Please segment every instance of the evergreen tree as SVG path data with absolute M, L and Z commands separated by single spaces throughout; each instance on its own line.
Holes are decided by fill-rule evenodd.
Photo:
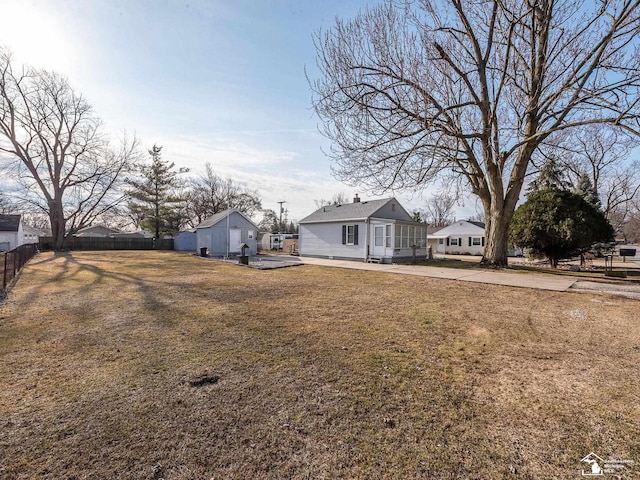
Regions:
M 515 211 L 510 228 L 510 240 L 517 246 L 531 249 L 533 253 L 545 255 L 553 267 L 557 267 L 559 260 L 584 252 L 596 243 L 613 241 L 614 230 L 602 212 L 579 195 L 568 191 L 552 188 L 530 193 L 526 202 Z
M 596 209 L 601 209 L 602 205 L 598 194 L 593 185 L 589 176 L 585 173 L 581 173 L 578 177 L 574 191 L 578 195 L 585 199 L 589 204 L 593 205 Z
M 177 231 L 180 222 L 176 218 L 179 203 L 182 199 L 174 193 L 178 185 L 177 175 L 185 170 L 174 171 L 175 163 L 164 161 L 161 157 L 162 148 L 155 145 L 149 151 L 151 163 L 141 167 L 141 179 L 128 181 L 132 188 L 129 192 L 131 200 L 128 205 L 132 216 L 138 219 L 139 226 L 155 233 L 153 238 L 159 238 L 162 233 L 171 233 Z
M 563 170 L 557 161 L 554 157 L 550 157 L 540 168 L 537 178 L 530 183 L 528 188 L 527 195 L 543 190 L 549 189 L 568 190 L 570 187 L 570 183 L 567 179 Z

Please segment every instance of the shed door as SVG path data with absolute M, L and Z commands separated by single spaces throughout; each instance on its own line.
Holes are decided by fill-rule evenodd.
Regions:
M 229 249 L 230 253 L 237 253 L 241 251 L 240 247 L 241 243 L 241 229 L 229 229 Z

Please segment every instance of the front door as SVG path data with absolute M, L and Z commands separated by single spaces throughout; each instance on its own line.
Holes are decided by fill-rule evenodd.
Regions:
M 384 257 L 386 253 L 385 246 L 384 225 L 374 225 L 374 234 L 372 256 L 379 257 Z

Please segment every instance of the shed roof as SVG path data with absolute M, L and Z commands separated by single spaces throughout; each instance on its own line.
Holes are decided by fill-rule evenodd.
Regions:
M 328 205 L 320 208 L 300 221 L 299 223 L 318 223 L 351 220 L 364 220 L 375 216 L 375 214 L 388 203 L 392 201 L 402 207 L 394 197 L 384 199 L 365 201 L 336 205 Z
M 9 232 L 18 232 L 20 224 L 21 216 L 20 214 L 0 214 L 0 231 Z
M 210 227 L 218 223 L 223 220 L 228 216 L 234 213 L 236 213 L 244 218 L 249 222 L 255 227 L 257 228 L 254 223 L 254 222 L 241 212 L 232 208 L 231 210 L 227 210 L 217 213 L 206 219 L 196 226 L 196 229 L 205 228 Z

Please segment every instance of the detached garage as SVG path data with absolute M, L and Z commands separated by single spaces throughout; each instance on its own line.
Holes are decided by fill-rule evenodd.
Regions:
M 196 227 L 196 252 L 199 253 L 201 248 L 207 248 L 209 255 L 221 257 L 230 256 L 235 256 L 241 253 L 241 245 L 245 243 L 248 247 L 246 255 L 253 255 L 257 254 L 257 226 L 247 217 L 242 213 L 236 210 L 226 210 L 226 211 L 218 213 L 206 219 Z

